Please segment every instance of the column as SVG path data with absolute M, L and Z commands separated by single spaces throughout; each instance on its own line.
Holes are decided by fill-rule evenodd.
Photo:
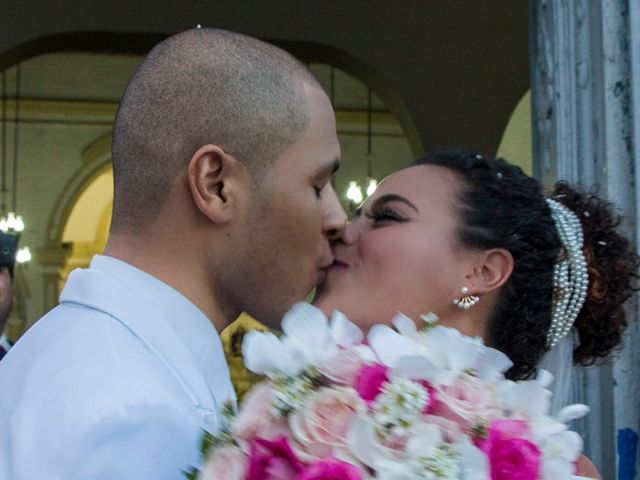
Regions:
M 533 154 L 535 175 L 549 186 L 559 178 L 589 186 L 594 185 L 598 194 L 616 203 L 627 218 L 636 220 L 640 207 L 637 188 L 638 182 L 640 129 L 636 112 L 640 112 L 639 92 L 640 86 L 640 7 L 636 0 L 530 0 L 530 16 Z M 618 431 L 628 427 L 637 432 L 640 426 L 640 340 L 637 299 L 629 304 L 630 325 L 625 337 L 625 349 L 602 366 L 581 369 L 575 384 L 578 400 L 592 406 L 592 413 L 577 426 L 585 439 L 585 452 L 598 466 L 604 478 L 616 478 L 617 457 L 615 440 Z M 637 227 L 629 227 L 629 233 L 638 241 Z

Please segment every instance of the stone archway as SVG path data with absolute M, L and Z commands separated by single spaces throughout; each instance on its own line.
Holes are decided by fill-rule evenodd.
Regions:
M 47 224 L 45 242 L 36 252 L 36 260 L 45 268 L 44 277 L 45 296 L 44 301 L 46 310 L 56 306 L 62 278 L 66 278 L 67 268 L 67 262 L 73 251 L 73 245 L 65 241 L 64 236 L 69 221 L 75 208 L 85 192 L 100 176 L 111 169 L 111 135 L 109 134 L 98 139 L 85 147 L 81 153 L 83 163 L 81 167 L 69 180 L 62 190 Z M 103 210 L 100 214 L 105 215 Z

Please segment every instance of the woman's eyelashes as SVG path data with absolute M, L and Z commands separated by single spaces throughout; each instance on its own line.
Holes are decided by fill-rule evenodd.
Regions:
M 379 226 L 387 222 L 397 222 L 402 223 L 408 220 L 398 212 L 398 211 L 387 205 L 382 205 L 378 206 L 374 205 L 369 212 L 365 212 L 365 217 L 372 220 L 373 226 Z

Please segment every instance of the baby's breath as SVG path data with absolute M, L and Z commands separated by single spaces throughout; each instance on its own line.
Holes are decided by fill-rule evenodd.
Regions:
M 307 396 L 314 390 L 317 385 L 316 374 L 311 370 L 300 375 L 294 376 L 279 375 L 272 379 L 273 387 L 272 408 L 275 415 L 285 417 L 292 411 L 298 408 L 304 403 Z
M 464 478 L 458 454 L 452 446 L 445 444 L 430 449 L 429 455 L 419 456 L 416 460 L 420 466 L 421 474 L 421 478 L 428 479 L 439 479 L 456 480 Z
M 486 420 L 481 420 L 476 423 L 472 425 L 469 429 L 472 437 L 476 439 L 484 439 L 488 438 L 488 432 L 489 422 Z
M 398 378 L 384 385 L 382 391 L 376 399 L 373 405 L 374 417 L 379 433 L 384 436 L 388 434 L 403 435 L 409 432 L 428 403 L 429 395 L 425 388 L 418 383 L 407 379 Z

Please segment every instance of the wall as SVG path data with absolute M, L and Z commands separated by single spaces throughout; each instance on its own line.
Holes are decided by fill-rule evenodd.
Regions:
M 409 137 L 414 153 L 442 145 L 463 145 L 494 153 L 513 107 L 528 88 L 528 36 L 527 3 L 509 0 L 415 0 L 367 2 L 348 0 L 329 2 L 321 0 L 206 1 L 200 0 L 179 3 L 142 0 L 135 2 L 86 0 L 81 2 L 66 0 L 51 2 L 14 0 L 4 7 L 0 36 L 0 70 L 33 54 L 62 49 L 127 51 L 144 52 L 161 37 L 199 24 L 239 31 L 280 44 L 305 60 L 332 64 L 371 84 L 398 118 Z

